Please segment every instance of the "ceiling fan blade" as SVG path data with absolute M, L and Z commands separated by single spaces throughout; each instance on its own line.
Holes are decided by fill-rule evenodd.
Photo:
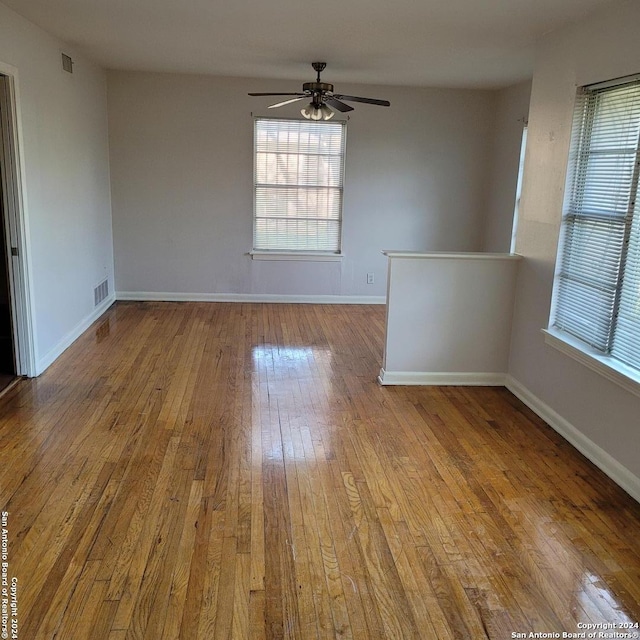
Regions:
M 334 94 L 334 98 L 342 99 L 343 100 L 352 101 L 370 104 L 381 106 L 390 106 L 390 102 L 386 100 L 382 100 L 378 99 L 368 98 L 338 94 Z
M 332 96 L 326 96 L 324 100 L 328 105 L 336 109 L 341 112 L 345 112 L 352 111 L 354 108 L 338 100 Z
M 308 94 L 303 93 L 298 93 L 288 92 L 286 93 L 248 93 L 249 96 L 304 96 Z
M 292 103 L 302 100 L 307 96 L 301 96 L 303 97 L 298 97 L 288 100 L 274 104 L 268 106 L 269 109 L 276 108 Z

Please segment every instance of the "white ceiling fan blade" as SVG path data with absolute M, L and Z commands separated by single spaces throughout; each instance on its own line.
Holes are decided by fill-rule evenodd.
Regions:
M 271 105 L 268 107 L 269 109 L 274 108 L 280 107 L 288 104 L 296 102 L 305 98 L 307 98 L 307 96 L 302 96 L 304 97 L 299 97 L 288 100 Z

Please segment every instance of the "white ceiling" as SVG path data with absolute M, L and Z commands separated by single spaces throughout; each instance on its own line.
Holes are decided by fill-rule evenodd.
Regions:
M 309 63 L 317 59 L 329 62 L 323 80 L 336 81 L 394 85 L 487 88 L 506 86 L 531 76 L 534 42 L 543 34 L 612 4 L 615 0 L 321 0 L 84 0 L 2 0 L 6 5 L 107 68 L 307 80 L 314 75 Z

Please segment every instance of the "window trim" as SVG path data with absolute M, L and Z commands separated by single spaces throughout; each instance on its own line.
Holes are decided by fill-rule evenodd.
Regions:
M 640 397 L 640 376 L 637 372 L 611 356 L 602 354 L 583 342 L 567 333 L 558 330 L 551 326 L 541 330 L 544 336 L 546 344 L 568 356 L 626 390 Z
M 340 206 L 339 232 L 338 236 L 339 248 L 335 251 L 318 251 L 303 249 L 298 250 L 284 249 L 255 249 L 256 193 L 256 163 L 257 159 L 256 144 L 256 124 L 257 120 L 280 121 L 290 121 L 309 122 L 305 119 L 290 117 L 280 117 L 253 115 L 253 203 L 252 226 L 252 249 L 248 253 L 253 260 L 264 261 L 296 261 L 319 262 L 334 262 L 341 261 L 344 256 L 343 250 L 344 212 L 345 177 L 346 173 L 347 119 L 335 118 L 331 120 L 332 124 L 340 123 L 342 127 L 341 199 Z
M 557 305 L 557 282 L 564 252 L 565 220 L 565 210 L 568 186 L 565 181 L 565 191 L 554 272 L 553 289 L 548 324 L 547 328 L 541 329 L 546 344 L 566 355 L 631 393 L 640 397 L 640 371 L 627 365 L 610 354 L 602 352 L 575 336 L 556 327 L 552 324 L 555 317 Z M 578 88 L 575 98 L 577 99 L 580 91 L 590 91 L 611 88 L 640 81 L 640 74 L 634 75 L 594 84 Z M 567 177 L 570 171 L 570 156 L 567 160 Z M 636 183 L 636 193 L 640 195 L 640 185 Z M 616 300 L 620 295 L 620 285 L 616 291 Z M 610 330 L 615 331 L 615 322 Z M 622 250 L 626 255 L 627 247 Z M 627 259 L 625 254 L 622 259 Z
M 316 252 L 304 250 L 292 251 L 266 250 L 252 250 L 249 253 L 253 260 L 272 261 L 302 261 L 325 262 L 335 262 L 340 261 L 344 257 L 344 253 L 326 252 Z

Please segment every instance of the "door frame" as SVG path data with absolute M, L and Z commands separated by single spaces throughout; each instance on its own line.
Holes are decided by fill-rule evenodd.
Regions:
M 31 377 L 36 377 L 35 312 L 33 306 L 31 270 L 29 245 L 24 158 L 21 152 L 23 139 L 20 112 L 20 103 L 17 68 L 0 61 L 0 148 L 2 169 L 0 176 L 2 183 L 5 235 L 11 306 L 16 375 Z

